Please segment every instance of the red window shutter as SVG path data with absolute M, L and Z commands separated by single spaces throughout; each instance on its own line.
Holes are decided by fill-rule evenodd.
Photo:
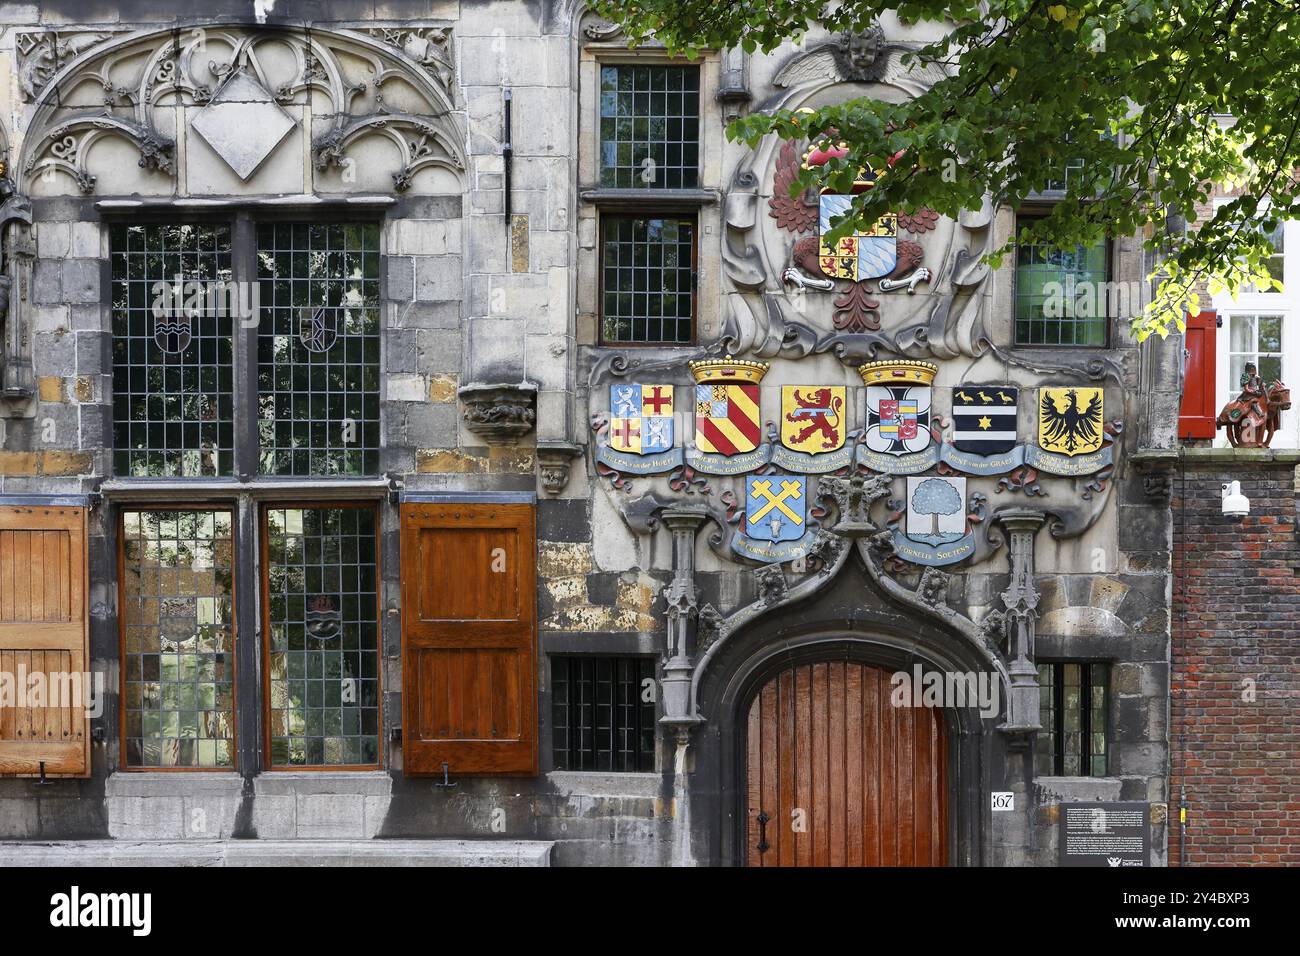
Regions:
M 89 776 L 89 716 L 84 706 L 88 691 L 88 634 L 86 604 L 85 508 L 71 506 L 7 505 L 0 507 L 0 671 L 15 697 L 0 705 L 0 775 L 37 776 L 43 762 L 48 776 Z
M 1216 430 L 1215 425 L 1217 414 L 1215 390 L 1217 313 L 1202 310 L 1197 316 L 1186 315 L 1184 387 L 1178 427 L 1179 438 L 1213 438 Z
M 409 775 L 440 775 L 445 761 L 451 774 L 534 775 L 538 773 L 535 628 L 535 516 L 532 504 L 432 504 L 408 502 L 401 507 L 401 563 L 403 627 L 404 768 Z

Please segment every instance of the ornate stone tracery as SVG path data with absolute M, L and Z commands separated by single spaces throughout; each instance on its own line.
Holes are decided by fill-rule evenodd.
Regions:
M 200 27 L 186 32 L 115 34 L 24 34 L 19 44 L 24 91 L 36 103 L 20 170 L 25 184 L 67 176 L 81 193 L 102 192 L 106 173 L 93 148 L 103 140 L 118 139 L 136 148 L 140 168 L 177 180 L 178 135 L 189 136 L 189 121 L 204 111 L 235 76 L 247 76 L 248 88 L 265 90 L 266 105 L 289 109 L 307 141 L 316 174 L 346 168 L 359 142 L 377 137 L 391 145 L 393 190 L 409 189 L 423 170 L 440 168 L 460 177 L 465 168 L 464 135 L 455 107 L 449 26 L 366 26 L 355 31 L 252 26 Z M 252 111 L 256 97 L 243 94 L 236 107 Z

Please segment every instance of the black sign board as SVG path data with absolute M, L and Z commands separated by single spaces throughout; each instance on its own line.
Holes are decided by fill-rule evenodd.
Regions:
M 1059 808 L 1059 865 L 1071 867 L 1119 867 L 1148 866 L 1151 846 L 1150 825 L 1150 803 L 1126 800 L 1122 802 L 1094 802 L 1060 803 Z

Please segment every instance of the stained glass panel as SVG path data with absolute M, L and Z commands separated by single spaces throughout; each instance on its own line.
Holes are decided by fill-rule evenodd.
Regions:
M 230 229 L 223 225 L 163 224 L 114 224 L 110 229 L 114 419 L 114 472 L 119 476 L 182 477 L 232 475 L 234 438 L 232 384 L 234 317 L 249 304 L 232 281 Z
M 129 766 L 160 768 L 232 768 L 234 753 L 233 680 L 233 566 L 231 513 L 225 511 L 125 511 L 122 526 L 123 652 L 126 761 Z
M 262 317 L 258 335 L 260 472 L 277 475 L 374 475 L 379 471 L 379 296 L 380 262 L 378 225 L 373 223 L 342 224 L 262 223 L 257 227 L 258 263 Z
M 376 765 L 379 760 L 379 644 L 377 589 L 376 511 L 370 507 L 271 509 L 267 512 L 267 548 L 271 762 L 273 766 L 313 766 Z

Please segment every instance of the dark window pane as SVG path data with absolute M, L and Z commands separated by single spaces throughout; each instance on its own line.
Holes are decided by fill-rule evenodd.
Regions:
M 698 106 L 699 70 L 696 66 L 604 66 L 601 71 L 600 116 L 600 180 L 603 187 L 660 189 L 697 187 L 698 183 Z
M 643 218 L 620 216 L 602 216 L 602 339 L 606 342 L 632 342 L 688 344 L 693 340 L 694 251 L 695 219 Z
M 259 231 L 258 261 L 262 315 L 258 337 L 259 405 L 262 422 L 260 468 L 262 474 L 299 475 L 378 474 L 378 400 L 379 332 L 378 225 L 369 223 L 345 226 L 297 225 Z
M 646 691 L 654 682 L 654 661 L 650 658 L 622 657 L 556 656 L 551 659 L 552 683 L 552 742 L 555 767 L 561 770 L 648 772 L 654 770 L 654 738 L 655 712 L 654 695 Z
M 115 473 L 121 476 L 179 477 L 225 475 L 233 473 L 231 380 L 234 316 L 251 307 L 251 295 L 241 296 L 232 278 L 230 229 L 225 225 L 139 224 L 115 226 L 110 232 L 112 281 Z
M 1021 243 L 1016 248 L 1015 342 L 1020 345 L 1096 346 L 1105 344 L 1107 319 L 1110 315 L 1112 291 L 1107 280 L 1106 243 L 1059 252 L 1037 245 Z M 1025 226 L 1030 220 L 1022 218 L 1017 226 Z
M 1038 775 L 1103 776 L 1107 775 L 1107 744 L 1109 665 L 1104 663 L 1056 662 L 1038 665 L 1040 689 L 1040 718 L 1043 729 L 1038 733 L 1035 751 L 1035 768 Z

